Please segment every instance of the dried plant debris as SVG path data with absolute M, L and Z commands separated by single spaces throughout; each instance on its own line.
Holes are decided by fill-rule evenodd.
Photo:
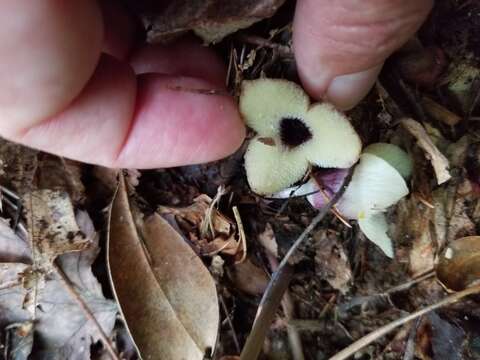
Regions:
M 466 294 L 478 292 L 478 241 L 480 218 L 480 22 L 478 1 L 436 1 L 431 15 L 416 37 L 386 61 L 377 85 L 358 106 L 344 114 L 326 103 L 314 103 L 305 93 L 298 80 L 292 46 L 292 25 L 295 3 L 282 0 L 183 0 L 177 1 L 127 0 L 120 2 L 144 23 L 146 32 L 138 35 L 139 42 L 168 42 L 187 32 L 198 35 L 228 66 L 227 91 L 238 99 L 240 112 L 249 129 L 245 143 L 233 156 L 216 162 L 172 169 L 116 170 L 87 165 L 28 149 L 0 138 L 0 359 L 126 359 L 150 358 L 175 359 L 240 359 L 258 312 L 260 299 L 271 287 L 280 263 L 287 258 L 291 272 L 280 285 L 287 291 L 278 295 L 274 303 L 284 298 L 283 308 L 261 301 L 261 309 L 268 309 L 272 321 L 256 322 L 268 333 L 256 340 L 262 359 L 345 359 L 341 349 L 368 334 L 376 340 L 350 356 L 360 359 L 480 359 L 480 312 L 478 295 L 443 305 L 420 318 L 395 329 L 390 335 L 379 337 L 380 328 L 445 299 L 458 300 Z M 292 255 L 286 256 L 291 246 L 338 192 L 349 173 L 353 177 L 341 198 Z M 108 210 L 117 189 L 119 172 L 124 174 L 126 188 L 117 193 L 110 220 L 110 231 L 95 232 L 88 214 L 78 209 L 87 209 L 98 229 L 108 229 Z M 109 280 L 104 252 L 108 252 L 113 286 Z
M 38 152 L 14 143 L 9 142 L 0 138 L 0 179 L 3 186 L 8 186 L 10 189 L 18 194 L 31 190 L 32 186 L 38 166 Z
M 343 246 L 339 241 L 337 235 L 322 230 L 314 234 L 315 250 L 316 274 L 321 278 L 326 280 L 333 288 L 338 290 L 342 293 L 346 293 L 350 288 L 353 278 L 352 270 L 347 255 Z
M 239 261 L 245 257 L 246 253 L 245 242 L 242 241 L 240 230 L 235 222 L 224 215 L 216 208 L 216 204 L 219 198 L 212 199 L 208 196 L 204 194 L 195 198 L 192 205 L 185 207 L 175 207 L 159 206 L 158 212 L 167 217 L 172 217 L 185 236 L 190 240 L 201 256 L 212 256 L 218 253 L 233 256 L 236 261 Z
M 90 346 L 99 340 L 97 325 L 86 318 L 85 314 L 72 297 L 57 273 L 44 274 L 32 266 L 32 251 L 25 264 L 24 239 L 18 238 L 14 240 L 20 244 L 15 252 L 10 249 L 9 256 L 9 262 L 1 264 L 0 305 L 0 329 L 7 331 L 15 324 L 32 324 L 34 332 L 33 341 L 35 351 L 30 355 L 29 359 L 41 359 L 50 358 L 84 360 L 90 359 Z M 105 299 L 102 293 L 101 287 L 91 270 L 91 266 L 98 252 L 97 237 L 87 213 L 80 213 L 78 219 L 86 238 L 91 245 L 88 251 L 59 256 L 58 261 L 64 273 L 74 284 L 76 290 L 92 312 L 105 333 L 109 334 L 113 328 L 117 312 L 117 307 L 113 301 Z M 19 346 L 13 343 L 6 344 L 9 354 Z M 30 341 L 27 332 L 24 339 Z M 28 306 L 31 301 L 33 306 Z
M 272 16 L 285 0 L 241 0 L 232 2 L 228 0 L 199 0 L 187 1 L 183 0 L 179 1 L 170 2 L 168 6 L 159 13 L 153 14 L 145 14 L 143 17 L 144 24 L 147 29 L 147 41 L 152 43 L 161 42 L 175 38 L 187 31 L 192 30 L 207 43 L 214 43 L 220 41 L 226 36 L 240 29 L 246 28 L 258 21 Z
M 35 190 L 24 195 L 24 202 L 25 216 L 27 220 L 29 237 L 33 245 L 33 260 L 38 268 L 43 268 L 48 272 L 51 265 L 57 256 L 68 252 L 84 250 L 90 245 L 90 241 L 80 230 L 76 222 L 73 207 L 69 197 L 67 193 L 61 191 L 43 190 Z
M 480 283 L 480 236 L 470 236 L 462 238 L 456 240 L 446 247 L 439 257 L 439 261 L 436 270 L 438 278 L 446 288 L 456 291 L 462 290 L 470 286 Z
M 29 263 L 31 256 L 30 244 L 26 239 L 22 239 L 19 235 L 14 232 L 10 225 L 10 221 L 4 218 L 0 218 L 0 262 L 4 263 L 8 263 L 18 261 L 25 263 Z
M 215 345 L 219 323 L 219 312 L 217 294 L 214 281 L 207 269 L 178 232 L 156 213 L 148 217 L 143 216 L 128 198 L 125 182 L 122 177 L 118 191 L 111 206 L 108 247 L 108 263 L 111 282 L 123 316 L 139 352 L 144 359 L 202 359 L 211 352 Z
M 448 160 L 438 149 L 432 141 L 425 129 L 420 123 L 412 119 L 402 119 L 402 124 L 412 136 L 416 138 L 418 146 L 419 146 L 424 150 L 427 157 L 431 162 L 435 172 L 437 179 L 438 184 L 441 184 L 447 181 L 451 178 L 449 171 L 449 164 Z

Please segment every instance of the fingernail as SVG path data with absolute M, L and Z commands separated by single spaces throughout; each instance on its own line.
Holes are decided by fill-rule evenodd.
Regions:
M 356 73 L 338 76 L 334 78 L 328 87 L 324 99 L 332 103 L 341 110 L 348 110 L 352 108 L 366 96 L 375 83 L 377 77 L 381 70 L 383 63 L 374 67 L 364 71 Z

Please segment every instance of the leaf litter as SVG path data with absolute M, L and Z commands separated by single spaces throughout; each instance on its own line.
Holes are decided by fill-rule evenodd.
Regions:
M 65 160 L 0 140 L 0 182 L 2 193 L 2 211 L 0 221 L 0 357 L 22 359 L 150 358 L 186 358 L 240 359 L 254 322 L 262 324 L 264 335 L 253 344 L 268 359 L 343 359 L 354 354 L 356 358 L 403 359 L 479 358 L 480 333 L 478 297 L 465 297 L 478 291 L 477 240 L 480 215 L 480 117 L 478 77 L 480 70 L 478 3 L 450 1 L 437 2 L 431 16 L 416 38 L 387 62 L 375 88 L 361 104 L 347 114 L 365 144 L 385 142 L 401 146 L 413 158 L 414 170 L 408 185 L 411 194 L 386 211 L 387 233 L 395 244 L 395 259 L 388 259 L 369 242 L 353 222 L 349 227 L 329 213 L 298 246 L 283 277 L 284 281 L 275 298 L 261 299 L 290 247 L 317 214 L 302 195 L 283 200 L 254 195 L 247 186 L 243 165 L 244 146 L 234 155 L 219 162 L 169 169 L 124 171 L 126 183 L 112 202 L 119 172 Z M 232 93 L 238 95 L 242 81 L 265 77 L 297 80 L 291 45 L 293 2 L 273 1 L 244 1 L 223 8 L 224 1 L 195 2 L 190 14 L 183 0 L 164 7 L 147 2 L 126 1 L 146 26 L 147 41 L 169 41 L 191 30 L 213 46 L 229 65 L 227 82 Z M 105 253 L 109 253 L 110 283 Z
M 109 236 L 107 248 L 109 271 L 117 300 L 130 332 L 142 357 L 146 359 L 203 359 L 215 346 L 219 321 L 218 300 L 214 281 L 207 269 L 178 232 L 174 229 L 159 215 L 155 213 L 145 218 L 138 211 L 128 197 L 125 181 L 121 178 L 120 184 L 112 204 L 110 217 Z

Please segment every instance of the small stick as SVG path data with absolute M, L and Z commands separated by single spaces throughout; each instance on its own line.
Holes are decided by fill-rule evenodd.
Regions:
M 271 278 L 270 285 L 274 280 L 274 284 L 268 292 L 268 296 L 265 297 L 266 291 L 258 310 L 256 318 L 253 325 L 252 330 L 249 335 L 240 356 L 240 360 L 252 360 L 257 359 L 263 345 L 265 337 L 274 318 L 278 307 L 279 306 L 293 274 L 293 268 L 289 265 L 275 271 L 276 276 Z
M 435 274 L 434 270 L 431 270 L 418 277 L 401 284 L 393 287 L 383 292 L 381 295 L 387 295 L 402 291 L 408 290 L 409 288 L 418 283 L 435 276 Z
M 279 268 L 280 269 L 287 264 L 288 260 L 299 246 L 306 238 L 309 234 L 323 219 L 326 215 L 333 207 L 343 195 L 352 177 L 353 173 L 353 166 L 349 171 L 348 175 L 346 176 L 342 186 L 339 190 L 331 199 L 324 208 L 322 208 L 309 225 L 297 239 L 291 247 L 280 263 Z M 274 273 L 270 282 L 271 284 L 275 276 L 275 273 Z M 268 292 L 268 286 L 267 289 Z
M 296 327 L 290 325 L 290 321 L 292 321 L 294 316 L 294 304 L 288 289 L 284 293 L 282 302 L 281 302 L 286 321 L 287 321 L 287 333 L 290 345 L 292 356 L 294 360 L 304 360 L 303 348 L 299 331 Z M 267 258 L 270 265 L 272 271 L 276 271 L 278 267 L 278 261 L 274 254 L 273 254 L 268 251 L 266 251 Z
M 243 246 L 243 252 L 242 256 L 240 260 L 236 261 L 237 264 L 245 261 L 247 254 L 247 247 L 246 236 L 244 231 L 243 224 L 240 214 L 237 207 L 233 206 L 232 210 L 233 210 L 234 215 L 237 225 L 239 236 L 239 242 L 238 244 Z
M 404 355 L 402 360 L 410 360 L 414 359 L 415 347 L 415 338 L 417 334 L 417 330 L 420 323 L 421 318 L 418 318 L 415 322 L 415 323 L 411 328 L 409 332 L 407 342 L 405 346 L 405 348 Z
M 333 207 L 332 205 L 331 211 L 346 227 L 351 228 L 353 227 L 348 223 L 348 222 L 342 215 L 335 205 Z M 321 195 L 323 196 L 325 201 L 330 201 L 330 198 L 324 189 L 320 188 Z
M 5 187 L 0 185 L 0 190 L 3 194 L 4 193 L 12 198 L 17 201 L 21 200 L 20 199 L 20 197 L 14 192 Z
M 264 341 L 267 331 L 280 303 L 284 293 L 288 287 L 292 274 L 292 270 L 290 265 L 288 265 L 288 260 L 299 246 L 306 238 L 309 234 L 322 220 L 344 193 L 352 177 L 354 168 L 352 167 L 345 179 L 342 186 L 339 190 L 326 205 L 319 212 L 308 226 L 296 240 L 280 263 L 277 270 L 273 274 L 261 300 L 256 319 L 254 323 L 250 334 L 240 356 L 240 360 L 252 360 L 257 359 Z
M 276 51 L 284 57 L 289 57 L 289 58 L 293 57 L 293 52 L 289 46 L 284 45 L 276 43 L 261 37 L 250 35 L 241 34 L 237 36 L 238 40 L 242 41 L 246 43 L 260 47 L 266 47 Z
M 222 310 L 224 311 L 227 322 L 232 332 L 232 338 L 237 352 L 241 351 L 240 345 L 233 323 L 228 312 L 228 311 L 227 307 L 223 298 L 223 295 L 219 297 Z
M 99 335 L 101 339 L 112 359 L 116 360 L 120 360 L 120 358 L 115 351 L 111 342 L 108 337 L 105 333 L 92 312 L 76 290 L 70 280 L 65 273 L 55 261 L 53 264 L 54 268 L 62 281 L 66 289 L 77 303 L 84 313 L 87 319 L 91 321 L 96 325 Z
M 480 285 L 477 285 L 453 294 L 436 303 L 419 310 L 409 315 L 394 321 L 370 333 L 356 341 L 329 359 L 330 360 L 344 360 L 355 354 L 355 353 L 381 337 L 392 331 L 396 328 L 420 317 L 432 311 L 444 306 L 450 305 L 470 295 L 475 294 L 480 292 Z

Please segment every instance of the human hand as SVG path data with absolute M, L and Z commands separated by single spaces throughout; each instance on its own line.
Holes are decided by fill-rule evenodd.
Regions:
M 352 108 L 366 95 L 373 85 L 386 58 L 405 43 L 419 28 L 432 8 L 433 0 L 298 0 L 294 22 L 293 42 L 299 75 L 305 88 L 313 97 L 325 99 L 335 104 L 338 108 L 346 110 Z
M 169 47 L 148 47 L 134 51 L 128 62 L 126 58 L 133 41 L 134 26 L 129 17 L 118 8 L 115 1 L 102 1 L 103 19 L 99 3 L 93 0 L 43 0 L 39 1 L 13 0 L 0 2 L 0 76 L 2 83 L 0 90 L 0 134 L 7 139 L 70 158 L 97 164 L 115 167 L 146 168 L 204 162 L 224 157 L 239 147 L 244 138 L 245 130 L 233 99 L 225 95 L 208 95 L 175 89 L 224 89 L 225 66 L 211 51 L 193 43 L 185 42 Z M 101 55 L 102 50 L 112 55 Z
M 223 157 L 234 151 L 243 141 L 245 130 L 233 100 L 227 96 L 202 94 L 180 89 L 223 89 L 225 67 L 209 50 L 186 41 L 169 47 L 148 47 L 134 51 L 128 63 L 126 58 L 133 41 L 133 23 L 113 2 L 102 1 L 103 17 L 97 2 L 93 0 L 40 1 L 16 0 L 3 2 L 0 6 L 0 76 L 3 81 L 0 91 L 0 134 L 7 139 L 70 158 L 112 167 L 150 168 L 205 162 Z M 342 108 L 351 107 L 363 97 L 372 84 L 385 58 L 408 39 L 418 28 L 431 7 L 431 0 L 345 0 L 332 2 L 327 0 L 298 0 L 294 26 L 294 44 L 299 73 L 305 87 L 314 98 L 326 97 Z M 341 75 L 362 72 L 354 75 Z

